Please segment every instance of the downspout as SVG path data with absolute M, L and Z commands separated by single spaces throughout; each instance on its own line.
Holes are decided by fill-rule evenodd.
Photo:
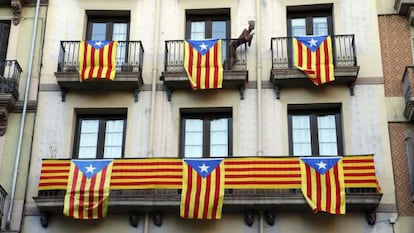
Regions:
M 259 215 L 259 233 L 264 233 L 264 221 L 263 212 L 260 212 Z
M 148 157 L 153 157 L 154 150 L 153 145 L 155 119 L 155 115 L 156 93 L 156 89 L 158 74 L 158 51 L 159 35 L 160 25 L 159 27 L 160 19 L 160 0 L 156 0 L 156 7 L 155 11 L 156 17 L 155 16 L 154 44 L 153 58 L 152 71 L 152 77 L 151 100 L 151 108 L 150 119 L 149 140 Z
M 15 200 L 15 196 L 17 183 L 17 178 L 20 160 L 21 154 L 22 145 L 25 122 L 27 110 L 27 106 L 29 94 L 32 71 L 33 62 L 36 39 L 37 28 L 39 16 L 40 0 L 36 0 L 36 4 L 33 29 L 32 36 L 31 46 L 29 58 L 28 70 L 26 82 L 24 99 L 20 125 L 19 135 L 17 149 L 14 166 L 12 182 L 12 186 L 11 195 L 6 221 L 6 229 L 10 231 L 11 217 Z
M 262 141 L 262 87 L 261 83 L 262 79 L 261 75 L 262 73 L 262 57 L 261 41 L 262 43 L 261 34 L 261 25 L 260 21 L 261 17 L 261 0 L 256 0 L 256 42 L 256 47 L 257 51 L 256 56 L 256 68 L 257 90 L 257 129 L 258 127 L 257 134 L 257 156 L 263 156 Z

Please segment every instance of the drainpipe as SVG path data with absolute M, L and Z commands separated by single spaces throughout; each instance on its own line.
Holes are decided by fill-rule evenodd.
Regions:
M 260 212 L 259 215 L 259 233 L 264 233 L 264 221 L 263 212 Z
M 262 141 L 262 87 L 261 83 L 262 79 L 261 75 L 262 73 L 262 57 L 261 41 L 262 43 L 261 34 L 261 26 L 260 22 L 261 16 L 261 0 L 256 0 L 256 47 L 257 51 L 256 56 L 256 67 L 257 89 L 257 125 L 258 123 L 257 128 L 258 128 L 257 133 L 257 156 L 263 156 Z
M 154 134 L 155 116 L 156 91 L 157 80 L 158 76 L 158 61 L 159 35 L 160 25 L 159 27 L 160 19 L 160 0 L 156 0 L 156 6 L 155 13 L 156 15 L 155 20 L 154 41 L 153 61 L 152 68 L 152 77 L 151 100 L 151 107 L 150 120 L 149 139 L 148 157 L 153 157 L 154 150 L 153 145 Z
M 11 197 L 7 214 L 6 225 L 6 229 L 10 231 L 11 217 L 15 200 L 15 196 L 17 183 L 17 178 L 20 160 L 25 123 L 26 115 L 27 111 L 28 95 L 29 97 L 30 86 L 32 71 L 33 62 L 36 38 L 37 28 L 39 16 L 40 0 L 37 0 L 36 4 L 34 22 L 32 35 L 31 48 L 29 58 L 28 70 L 26 82 L 24 99 L 20 125 L 19 135 L 16 155 L 15 160 L 13 173 L 12 184 Z

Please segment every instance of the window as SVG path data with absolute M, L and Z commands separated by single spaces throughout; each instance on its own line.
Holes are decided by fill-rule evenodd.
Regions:
M 130 12 L 128 11 L 87 11 L 88 19 L 87 31 L 86 40 L 113 40 L 124 41 L 128 40 L 129 36 L 129 32 Z
M 97 115 L 87 114 L 78 114 L 77 120 L 75 144 L 74 152 L 75 157 L 80 159 L 87 158 L 122 158 L 124 153 L 124 148 L 126 124 L 126 110 L 125 113 L 113 114 L 101 114 Z M 95 111 L 101 111 L 95 109 Z
M 407 154 L 407 162 L 408 166 L 409 178 L 411 193 L 411 198 L 413 202 L 414 200 L 414 134 L 411 130 L 407 130 L 406 133 L 405 142 Z
M 328 104 L 324 105 L 288 105 L 289 146 L 290 154 L 297 156 L 315 156 L 319 155 L 330 156 L 343 155 L 343 149 L 341 122 L 340 105 L 338 104 Z
M 232 155 L 232 116 L 230 108 L 225 108 L 221 109 L 214 109 L 214 111 L 205 111 L 205 109 L 182 109 L 181 111 L 180 156 L 193 158 L 210 157 L 226 157 Z
M 2 76 L 4 72 L 4 68 L 7 52 L 8 44 L 10 29 L 10 22 L 6 21 L 0 21 L 0 76 Z
M 186 10 L 186 39 L 201 39 L 214 38 L 225 39 L 230 37 L 230 9 L 202 9 L 198 10 Z
M 332 12 L 333 4 L 314 4 L 316 5 L 294 6 L 287 6 L 288 26 L 288 36 L 318 35 L 332 35 L 333 33 Z

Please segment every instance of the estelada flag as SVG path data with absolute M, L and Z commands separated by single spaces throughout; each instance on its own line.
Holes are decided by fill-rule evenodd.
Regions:
M 345 193 L 344 174 L 342 161 L 342 157 L 302 157 L 300 159 L 302 190 L 303 195 L 311 208 L 314 212 L 322 211 L 333 214 L 345 214 L 345 209 L 346 205 L 345 198 Z
M 221 39 L 207 39 L 205 40 L 188 40 L 184 41 L 184 67 L 188 76 L 190 83 L 191 87 L 195 90 L 202 89 L 211 89 L 222 88 L 223 75 L 222 56 L 222 43 Z
M 100 41 L 89 40 L 85 41 L 81 41 L 79 48 L 79 73 L 80 81 L 91 79 L 108 79 L 112 80 L 115 78 L 116 68 L 117 41 Z
M 109 198 L 109 192 L 113 160 L 72 160 L 70 167 L 64 204 L 64 215 L 76 219 L 100 219 L 106 216 Z
M 293 38 L 293 50 L 294 64 L 298 69 L 302 70 L 311 81 L 316 85 L 318 85 L 333 81 L 335 80 L 334 73 L 334 68 L 332 51 L 332 47 L 331 36 L 298 36 Z
M 183 162 L 182 191 L 180 209 L 180 216 L 184 218 L 195 219 L 220 219 L 221 215 L 224 198 L 224 182 L 225 176 L 223 159 L 184 159 Z

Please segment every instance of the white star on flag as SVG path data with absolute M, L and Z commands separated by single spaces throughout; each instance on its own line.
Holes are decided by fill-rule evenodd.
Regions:
M 326 169 L 326 165 L 328 165 L 322 161 L 321 160 L 318 164 L 317 162 L 318 168 L 319 169 Z
M 95 42 L 95 46 L 101 47 L 100 46 L 104 43 L 102 41 L 97 41 Z
M 309 42 L 309 46 L 311 47 L 315 46 L 316 47 L 317 40 L 313 40 L 315 39 L 313 38 L 309 41 L 307 42 Z
M 200 172 L 207 172 L 208 174 L 208 170 L 210 166 L 206 166 L 204 162 L 202 165 L 203 166 L 199 166 L 200 170 Z
M 89 172 L 93 174 L 95 169 L 97 168 L 95 167 L 93 167 L 91 163 L 88 167 L 85 167 L 86 171 L 86 173 L 90 173 Z
M 201 44 L 200 45 L 200 50 L 202 51 L 203 50 L 207 50 L 208 47 L 207 44 L 203 43 Z

